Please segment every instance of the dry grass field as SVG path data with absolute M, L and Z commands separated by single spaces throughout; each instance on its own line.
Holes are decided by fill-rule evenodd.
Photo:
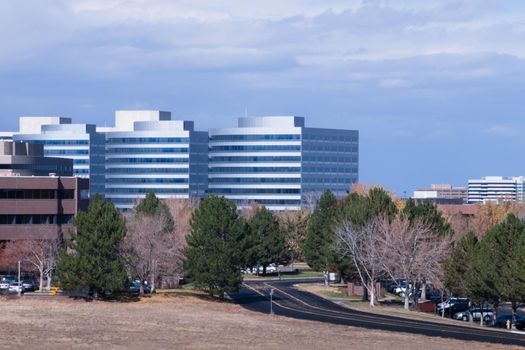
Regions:
M 167 296 L 159 295 L 136 302 L 89 302 L 64 299 L 58 300 L 42 300 L 28 299 L 10 300 L 0 299 L 0 348 L 70 349 L 75 348 L 118 349 L 331 349 L 337 348 L 352 349 L 384 349 L 401 348 L 405 350 L 460 349 L 513 349 L 510 347 L 376 331 L 297 320 L 248 312 L 236 305 L 208 301 L 188 296 Z

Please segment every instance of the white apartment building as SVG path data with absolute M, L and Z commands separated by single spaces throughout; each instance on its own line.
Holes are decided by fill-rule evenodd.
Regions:
M 318 198 L 324 190 L 329 189 L 338 197 L 346 195 L 351 184 L 358 181 L 358 131 L 348 130 L 310 128 L 304 127 L 304 118 L 295 116 L 270 116 L 266 117 L 239 118 L 237 128 L 210 129 L 209 154 L 209 175 L 208 192 L 224 196 L 233 201 L 240 207 L 245 207 L 256 201 L 272 210 L 296 210 L 309 200 Z
M 148 192 L 153 191 L 160 198 L 178 198 L 201 197 L 205 195 L 208 181 L 208 132 L 194 131 L 192 121 L 171 120 L 171 113 L 160 111 L 116 111 L 115 128 L 104 128 L 106 139 L 106 176 L 105 197 L 122 210 L 133 208 L 139 198 L 144 198 Z
M 11 138 L 15 141 L 21 141 L 42 144 L 44 147 L 44 155 L 51 157 L 64 158 L 73 160 L 73 176 L 84 178 L 89 178 L 90 182 L 90 195 L 99 194 L 104 195 L 105 168 L 104 165 L 105 160 L 104 153 L 104 135 L 96 132 L 96 126 L 92 124 L 72 124 L 71 118 L 65 118 L 50 116 L 34 116 L 30 117 L 20 117 L 19 122 L 19 132 L 14 134 Z
M 480 179 L 474 179 L 468 180 L 468 203 L 482 203 L 488 201 L 497 201 L 506 200 L 525 201 L 525 176 L 513 177 L 491 176 L 487 176 Z

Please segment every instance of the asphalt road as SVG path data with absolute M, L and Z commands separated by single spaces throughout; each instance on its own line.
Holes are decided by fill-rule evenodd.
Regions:
M 525 346 L 525 335 L 512 333 L 504 331 L 478 329 L 459 325 L 452 325 L 380 315 L 352 310 L 339 305 L 308 292 L 303 291 L 293 287 L 293 284 L 317 282 L 309 278 L 308 280 L 255 281 L 246 281 L 239 292 L 230 294 L 235 302 L 250 310 L 269 314 L 270 308 L 269 295 L 270 289 L 274 288 L 273 303 L 273 312 L 278 315 L 295 318 L 335 324 L 387 331 L 400 332 L 470 341 Z

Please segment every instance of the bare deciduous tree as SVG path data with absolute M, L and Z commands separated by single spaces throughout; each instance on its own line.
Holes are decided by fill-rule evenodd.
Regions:
M 129 271 L 134 277 L 138 277 L 141 281 L 140 290 L 141 295 L 144 291 L 143 286 L 144 281 L 149 280 L 154 292 L 156 275 L 158 268 L 159 262 L 165 254 L 164 238 L 163 236 L 169 234 L 164 232 L 166 225 L 167 218 L 162 215 L 149 216 L 148 215 L 130 215 L 127 219 L 127 233 L 121 244 L 121 253 L 126 262 Z
M 291 263 L 293 268 L 294 260 L 302 258 L 302 250 L 305 238 L 310 213 L 307 209 L 303 208 L 296 211 L 283 211 L 277 214 L 279 225 L 284 234 L 285 234 L 288 248 L 291 254 Z
M 45 278 L 47 282 L 47 287 L 48 291 L 51 287 L 52 278 L 62 241 L 60 237 L 53 239 L 27 239 L 8 242 L 6 249 L 11 251 L 13 258 L 19 261 L 28 263 L 35 267 L 38 270 L 40 277 L 39 291 L 43 291 L 44 288 L 43 283 Z
M 344 222 L 339 229 L 335 231 L 336 239 L 336 249 L 342 256 L 351 258 L 361 280 L 364 289 L 369 282 L 370 306 L 374 306 L 376 302 L 376 296 L 378 291 L 375 290 L 375 283 L 378 279 L 382 270 L 382 262 L 380 242 L 378 238 L 378 229 L 381 223 L 376 219 L 368 222 L 362 226 L 358 226 L 353 224 L 349 221 Z
M 408 310 L 409 308 L 410 293 L 408 287 L 411 282 L 414 287 L 416 282 L 424 280 L 431 281 L 436 285 L 441 278 L 441 264 L 450 248 L 450 238 L 437 235 L 426 225 L 420 220 L 412 220 L 412 222 L 405 218 L 398 217 L 390 222 L 384 219 L 379 226 L 379 233 L 377 237 L 379 241 L 380 252 L 382 267 L 383 271 L 393 279 L 401 277 L 407 281 L 407 289 L 405 292 L 404 303 L 404 308 Z

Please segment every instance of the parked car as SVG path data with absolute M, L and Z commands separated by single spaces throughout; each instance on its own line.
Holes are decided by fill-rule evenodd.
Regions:
M 128 292 L 133 293 L 140 293 L 140 284 L 141 284 L 140 280 L 135 280 L 131 281 L 129 286 L 128 288 Z M 144 293 L 151 293 L 151 286 L 148 284 L 144 284 L 143 289 Z
M 444 310 L 445 316 L 451 317 L 455 314 L 462 311 L 467 311 L 470 307 L 470 300 L 466 298 L 461 298 L 453 297 L 442 303 L 437 303 L 436 313 L 441 314 Z
M 492 309 L 475 307 L 468 310 L 461 311 L 454 314 L 453 318 L 458 320 L 469 321 L 471 318 L 475 322 L 479 322 L 483 316 L 483 322 L 488 324 L 493 320 L 494 314 Z
M 8 287 L 9 292 L 18 293 L 24 293 L 25 291 L 22 282 L 13 281 L 9 286 L 9 289 Z
M 36 280 L 30 279 L 24 279 L 26 280 L 22 280 L 22 284 L 25 290 L 28 291 L 35 291 L 37 288 L 37 284 Z
M 3 276 L 0 281 L 0 289 L 9 289 L 9 287 L 12 282 L 16 282 L 16 280 L 15 276 Z
M 518 315 L 516 315 L 516 320 L 514 324 L 512 322 L 512 315 L 508 314 L 509 315 L 501 315 L 497 317 L 496 318 L 494 324 L 495 327 L 506 328 L 507 319 L 508 320 L 514 325 L 516 329 L 521 330 L 525 329 L 525 317 Z

